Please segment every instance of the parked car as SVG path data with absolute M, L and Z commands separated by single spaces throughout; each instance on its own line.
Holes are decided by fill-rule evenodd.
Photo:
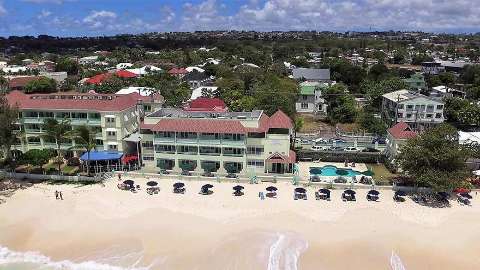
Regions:
M 329 142 L 334 143 L 346 143 L 346 140 L 339 138 L 331 138 L 329 141 Z
M 313 145 L 311 149 L 311 150 L 316 151 L 324 151 L 328 150 L 328 147 L 325 146 Z
M 361 152 L 369 152 L 373 153 L 376 152 L 380 152 L 380 150 L 370 147 L 366 147 L 368 148 L 364 148 Z
M 312 143 L 310 140 L 306 139 L 301 139 L 301 144 L 304 145 L 308 145 Z
M 378 143 L 379 144 L 386 144 L 386 138 L 381 137 L 377 137 L 372 140 L 372 144 Z
M 345 151 L 350 152 L 360 152 L 360 149 L 355 147 L 347 147 L 343 150 Z
M 316 138 L 318 139 L 314 139 L 313 142 L 315 144 L 324 144 L 328 143 L 328 140 L 327 140 L 323 138 Z
M 332 151 L 343 151 L 344 149 L 343 147 L 337 146 L 333 146 L 329 147 L 329 150 Z

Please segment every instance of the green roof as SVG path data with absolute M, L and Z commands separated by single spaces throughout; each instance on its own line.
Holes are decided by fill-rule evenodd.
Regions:
M 312 86 L 308 85 L 307 86 L 303 85 L 305 86 L 301 86 L 300 91 L 301 95 L 314 95 L 315 93 L 316 86 Z

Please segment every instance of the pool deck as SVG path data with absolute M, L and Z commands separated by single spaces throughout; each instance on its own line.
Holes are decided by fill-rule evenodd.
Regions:
M 365 163 L 356 163 L 354 168 L 350 165 L 352 164 L 350 162 L 346 168 L 344 163 L 336 162 L 299 162 L 300 175 L 301 179 L 307 180 L 310 179 L 310 172 L 309 172 L 311 167 L 319 167 L 328 166 L 328 165 L 337 167 L 339 169 L 350 169 L 361 172 L 367 171 L 368 169 Z

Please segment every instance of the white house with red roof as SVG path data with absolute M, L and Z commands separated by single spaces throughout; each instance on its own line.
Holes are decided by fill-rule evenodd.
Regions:
M 394 159 L 397 154 L 400 153 L 401 148 L 407 141 L 409 139 L 416 137 L 418 134 L 414 131 L 411 128 L 406 122 L 400 122 L 395 125 L 387 130 L 386 149 L 386 154 L 390 159 Z
M 179 109 L 164 108 L 156 112 L 146 116 L 140 127 L 142 140 L 142 158 L 146 167 L 156 171 L 164 170 L 187 174 L 230 175 L 236 175 L 289 174 L 293 173 L 293 166 L 296 161 L 295 152 L 290 150 L 290 139 L 293 132 L 293 125 L 291 119 L 281 110 L 269 117 L 263 111 L 255 110 L 251 112 L 217 112 L 187 111 Z
M 87 125 L 97 132 L 96 142 L 98 150 L 108 150 L 128 153 L 132 151 L 136 151 L 136 147 L 131 147 L 123 139 L 138 130 L 139 117 L 144 115 L 144 106 L 151 106 L 155 103 L 163 102 L 163 98 L 151 96 L 143 96 L 138 93 L 121 94 L 73 93 L 33 94 L 26 94 L 20 91 L 13 91 L 6 95 L 9 104 L 17 106 L 21 116 L 18 123 L 19 127 L 25 136 L 23 140 L 19 140 L 14 147 L 18 150 L 25 151 L 32 149 L 55 148 L 55 143 L 42 137 L 44 132 L 42 125 L 45 119 L 50 118 L 70 120 L 72 128 L 82 125 Z M 65 150 L 70 149 L 76 144 L 73 140 L 61 145 Z M 79 154 L 70 151 L 68 155 Z

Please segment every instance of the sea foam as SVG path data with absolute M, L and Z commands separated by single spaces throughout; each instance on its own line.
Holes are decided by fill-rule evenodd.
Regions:
M 277 233 L 271 246 L 270 244 L 268 261 L 267 270 L 297 270 L 298 260 L 302 252 L 304 252 L 308 247 L 308 242 L 297 236 L 292 234 L 286 233 Z

